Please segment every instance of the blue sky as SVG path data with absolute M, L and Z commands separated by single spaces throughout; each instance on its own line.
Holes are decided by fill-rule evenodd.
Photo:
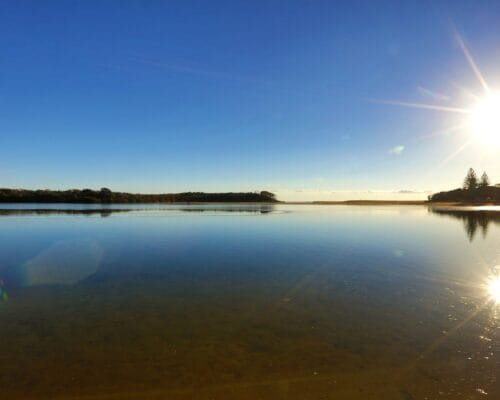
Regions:
M 373 100 L 404 101 L 459 107 L 469 107 L 468 91 L 481 95 L 482 89 L 457 42 L 455 32 L 460 33 L 490 86 L 500 88 L 500 3 L 496 1 L 344 1 L 252 1 L 248 2 L 188 1 L 1 1 L 0 5 L 0 187 L 47 188 L 100 187 L 137 192 L 220 191 L 272 190 L 286 200 L 425 197 L 425 192 L 457 187 L 470 166 L 488 171 L 492 180 L 500 182 L 500 149 L 472 143 L 454 157 L 449 158 L 469 137 L 466 131 L 445 132 L 464 120 L 464 115 L 390 105 Z M 418 192 L 403 195 L 400 190 Z

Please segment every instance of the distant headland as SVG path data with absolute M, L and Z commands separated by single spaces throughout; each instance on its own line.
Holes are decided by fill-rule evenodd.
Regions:
M 500 205 L 500 184 L 495 185 L 491 185 L 488 175 L 484 172 L 479 179 L 474 170 L 470 168 L 464 181 L 463 187 L 448 191 L 444 191 L 429 195 L 427 200 L 358 200 L 336 201 L 316 201 L 312 204 L 327 205 L 395 205 L 438 205 L 455 206 Z
M 192 203 L 229 202 L 233 203 L 246 202 L 271 203 L 277 203 L 278 201 L 273 193 L 267 191 L 253 192 L 237 192 L 217 193 L 189 192 L 169 194 L 138 194 L 122 192 L 114 192 L 107 188 L 102 188 L 99 190 L 85 189 L 55 190 L 40 190 L 12 189 L 0 188 L 0 203 L 90 203 L 113 204 L 130 203 Z
M 449 191 L 440 192 L 429 196 L 428 201 L 430 203 L 453 203 L 469 205 L 482 204 L 500 204 L 500 185 L 491 185 L 487 174 L 484 172 L 479 180 L 474 170 L 470 168 L 464 181 L 463 187 Z

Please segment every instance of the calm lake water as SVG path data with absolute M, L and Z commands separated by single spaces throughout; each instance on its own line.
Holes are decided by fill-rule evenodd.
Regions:
M 3 205 L 0 214 L 0 394 L 6 399 L 396 399 L 500 399 L 500 302 L 500 256 L 500 209 L 429 209 L 424 206 L 333 206 L 265 205 L 147 206 Z

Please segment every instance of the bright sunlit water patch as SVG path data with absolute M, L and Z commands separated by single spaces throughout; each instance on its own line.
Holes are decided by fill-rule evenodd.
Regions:
M 488 284 L 488 289 L 489 295 L 496 303 L 500 303 L 500 277 L 494 277 Z

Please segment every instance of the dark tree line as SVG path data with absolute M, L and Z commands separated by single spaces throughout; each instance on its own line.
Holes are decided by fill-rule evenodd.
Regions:
M 74 189 L 62 191 L 46 190 L 4 189 L 0 188 L 0 203 L 108 203 L 174 203 L 178 202 L 182 203 L 197 202 L 277 202 L 274 194 L 269 191 L 237 193 L 232 192 L 222 193 L 189 192 L 173 194 L 136 194 L 121 192 L 114 192 L 107 188 L 103 188 L 99 190 L 83 189 L 84 190 Z
M 464 180 L 463 187 L 458 189 L 444 192 L 440 192 L 429 196 L 429 201 L 434 202 L 449 202 L 472 203 L 491 203 L 500 204 L 500 186 L 491 186 L 489 177 L 484 171 L 479 179 L 473 168 L 470 168 Z

